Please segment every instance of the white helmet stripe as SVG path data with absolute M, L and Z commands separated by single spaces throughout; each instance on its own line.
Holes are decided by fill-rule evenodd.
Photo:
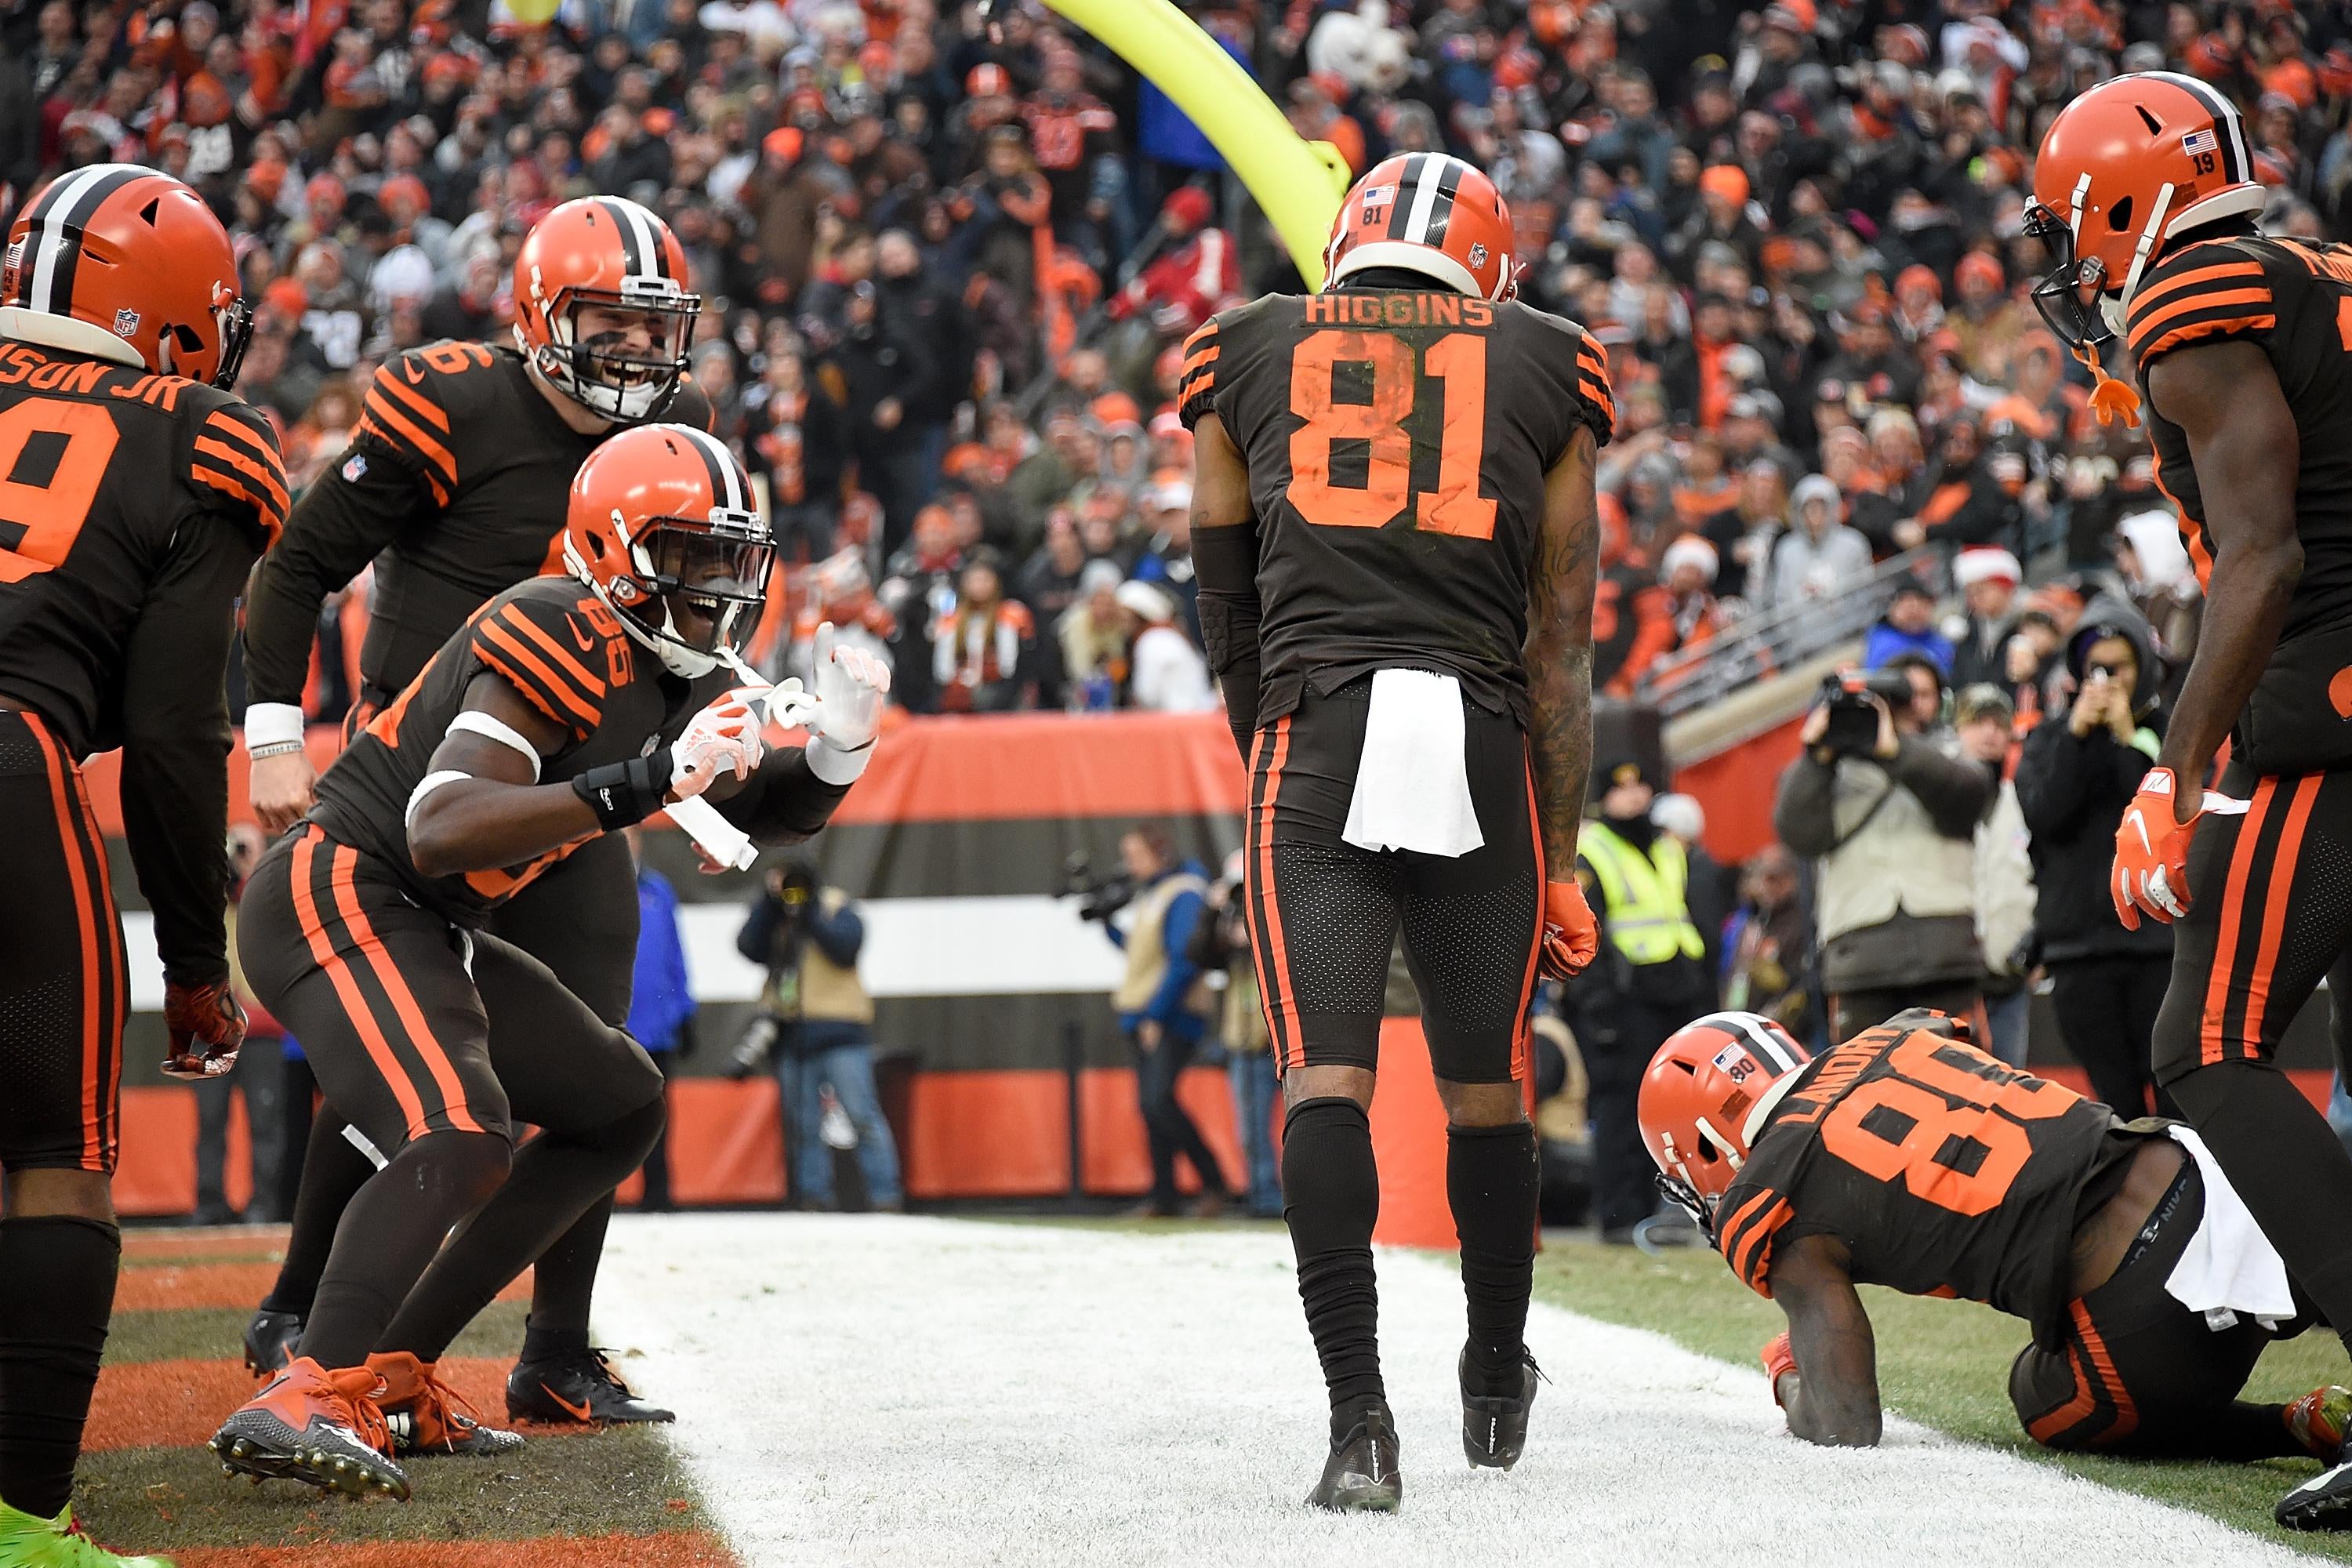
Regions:
M 39 220 L 31 237 L 33 268 L 23 303 L 42 313 L 69 314 L 75 268 L 70 259 L 69 233 L 84 225 L 108 195 L 123 184 L 152 171 L 135 166 L 113 163 L 91 165 L 60 177 L 43 197 Z
M 2223 150 L 2221 174 L 2226 182 L 2238 183 L 2253 179 L 2252 165 L 2241 116 L 2226 97 L 2203 81 L 2183 73 L 2151 73 L 2191 94 L 2211 115 Z
M 1706 1016 L 1692 1022 L 1693 1026 L 1708 1024 L 1739 1032 L 1747 1037 L 1759 1058 L 1784 1073 L 1803 1066 L 1753 1015 L 1736 1011 L 1724 1011 Z
M 659 236 L 651 215 L 639 203 L 625 198 L 614 198 L 612 204 L 621 214 L 635 236 L 634 254 L 644 258 L 639 275 L 647 278 L 667 276 L 667 258 L 659 241 Z
M 1445 160 L 1436 155 L 1429 155 L 1420 162 L 1404 232 L 1402 237 L 1408 242 L 1425 242 L 1433 214 L 1436 205 Z
M 678 426 L 679 429 L 693 441 L 709 469 L 715 499 L 719 506 L 735 511 L 751 510 L 748 491 L 740 466 L 726 445 L 706 432 L 689 426 Z

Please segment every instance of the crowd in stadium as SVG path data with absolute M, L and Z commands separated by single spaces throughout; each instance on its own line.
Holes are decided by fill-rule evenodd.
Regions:
M 822 616 L 857 625 L 895 660 L 901 700 L 919 710 L 1203 706 L 1186 530 L 1188 438 L 1170 408 L 1182 338 L 1216 309 L 1297 277 L 1191 123 L 1089 38 L 1040 11 L 907 0 L 567 0 L 552 25 L 524 26 L 499 2 L 43 4 L 13 6 L 0 79 L 0 174 L 19 200 L 53 172 L 113 157 L 146 161 L 191 181 L 231 224 L 261 323 L 239 387 L 281 423 L 297 487 L 341 453 L 373 366 L 404 346 L 506 333 L 512 257 L 529 224 L 566 196 L 602 191 L 646 199 L 686 242 L 704 304 L 691 372 L 767 491 L 797 564 L 760 651 L 776 664 Z M 1837 592 L 1877 561 L 1921 545 L 1999 544 L 2036 572 L 2108 567 L 2123 521 L 2162 503 L 2133 432 L 2092 417 L 2088 384 L 2025 301 L 2027 152 L 2069 92 L 2117 68 L 2185 68 L 2244 103 L 2278 233 L 2327 230 L 2351 166 L 2352 42 L 2333 8 L 2122 4 L 1729 5 L 1236 0 L 1190 8 L 1265 84 L 1304 134 L 1334 142 L 1359 171 L 1387 152 L 1444 147 L 1492 171 L 1516 218 L 1524 298 L 1584 322 L 1610 349 L 1620 416 L 1603 470 L 1612 626 L 1597 681 L 1623 694 L 1658 658 L 1736 617 Z M 335 717 L 364 594 L 325 626 L 316 716 Z M 2144 593 L 2177 588 L 2186 563 L 2159 542 L 2128 562 Z

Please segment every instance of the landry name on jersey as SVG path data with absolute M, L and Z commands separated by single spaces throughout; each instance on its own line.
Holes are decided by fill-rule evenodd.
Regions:
M 2352 763 L 2352 737 L 2343 733 L 2352 710 L 2352 690 L 2335 690 L 2336 674 L 2352 662 L 2352 247 L 2252 236 L 2189 244 L 2147 271 L 2129 301 L 2126 340 L 2146 385 L 2149 370 L 2169 353 L 2233 338 L 2259 345 L 2273 368 L 2301 437 L 2294 507 L 2304 561 L 2273 663 L 2239 724 L 2238 752 L 2263 773 L 2318 771 Z M 2181 511 L 2183 537 L 2201 584 L 2213 567 L 2214 542 L 2186 436 L 2150 402 L 2147 423 L 2159 483 Z
M 408 803 L 478 675 L 498 676 L 566 734 L 563 748 L 541 763 L 540 783 L 564 782 L 589 769 L 646 754 L 672 742 L 695 712 L 733 682 L 723 668 L 691 683 L 668 673 L 589 590 L 569 576 L 543 576 L 524 582 L 478 607 L 398 698 L 373 719 L 320 782 L 314 817 L 334 838 L 378 857 L 409 884 L 420 902 L 462 923 L 474 923 L 589 839 L 585 837 L 518 866 L 429 879 L 417 872 L 410 855 L 405 821 Z
M 131 639 L 151 605 L 203 595 L 198 579 L 226 570 L 237 575 L 278 535 L 289 500 L 277 438 L 266 417 L 233 395 L 196 383 L 18 342 L 0 344 L 0 692 L 43 713 L 77 757 L 121 744 L 125 703 L 141 700 L 124 682 Z M 218 693 L 227 648 L 231 590 L 219 595 L 218 650 L 183 648 L 180 658 L 210 658 L 209 690 Z
M 509 347 L 448 342 L 406 352 L 381 367 L 366 393 L 350 452 L 336 465 L 342 479 L 356 484 L 376 465 L 389 465 L 417 487 L 418 525 L 403 530 L 378 562 L 374 604 L 361 667 L 370 680 L 388 692 L 403 688 L 461 622 L 489 597 L 532 575 L 562 570 L 562 543 L 571 480 L 605 434 L 582 435 L 566 425 L 530 377 L 521 353 Z M 683 384 L 662 418 L 709 427 L 710 405 L 690 383 Z
M 1308 689 L 1326 694 L 1380 667 L 1433 668 L 1461 679 L 1466 695 L 1487 710 L 1527 717 L 1522 649 L 1532 559 L 1542 524 L 1545 479 L 1582 424 L 1605 442 L 1615 420 L 1603 353 L 1577 325 L 1515 302 L 1496 304 L 1444 292 L 1342 289 L 1310 296 L 1270 296 L 1213 318 L 1187 341 L 1179 401 L 1187 426 L 1213 412 L 1245 459 L 1259 527 L 1263 723 L 1293 710 Z
M 1717 1211 L 1717 1245 L 1742 1280 L 1769 1298 L 1774 1250 L 1807 1235 L 1831 1234 L 1849 1247 L 1853 1279 L 1915 1295 L 1953 1296 L 1983 1301 L 2034 1324 L 2038 1339 L 2063 1320 L 2074 1225 L 2086 1202 L 2110 1192 L 2142 1134 L 2128 1131 L 2102 1105 L 2007 1067 L 1953 1035 L 1949 1019 L 1915 1010 L 1815 1058 L 1773 1112 Z

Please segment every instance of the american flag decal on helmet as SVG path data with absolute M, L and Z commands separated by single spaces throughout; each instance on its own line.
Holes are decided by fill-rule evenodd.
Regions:
M 2190 155 L 2219 153 L 2218 138 L 2213 129 L 2206 128 L 2189 132 L 2183 137 L 2182 151 Z

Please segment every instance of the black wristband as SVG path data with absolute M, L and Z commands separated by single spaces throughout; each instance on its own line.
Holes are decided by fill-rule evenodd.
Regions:
M 572 778 L 572 791 L 593 808 L 602 829 L 608 832 L 639 823 L 661 808 L 671 780 L 671 750 L 665 745 L 649 757 L 640 757 L 592 768 Z

